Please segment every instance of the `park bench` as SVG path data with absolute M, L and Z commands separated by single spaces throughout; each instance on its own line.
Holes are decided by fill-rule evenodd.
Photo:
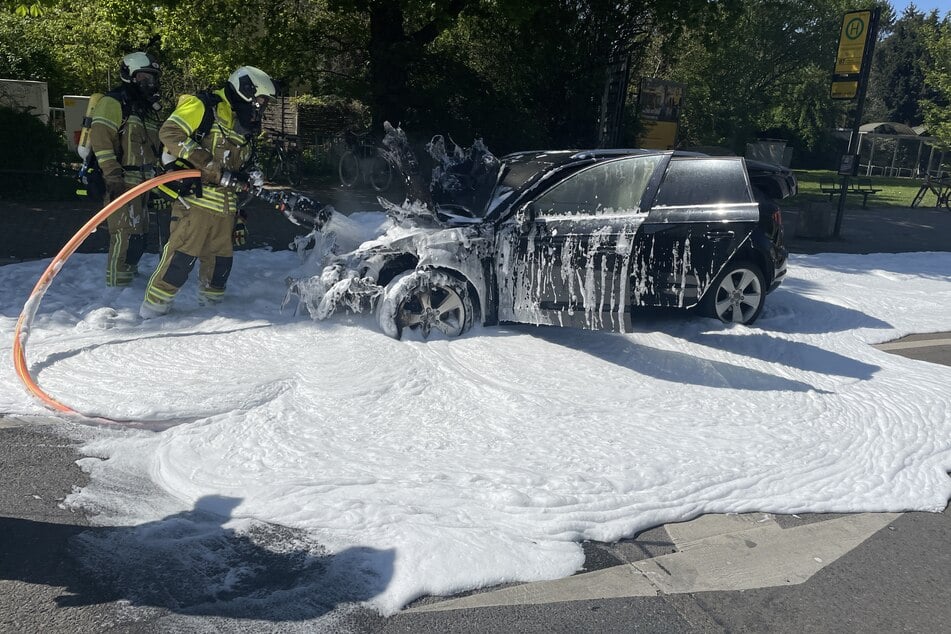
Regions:
M 862 207 L 866 209 L 868 196 L 878 193 L 881 189 L 873 187 L 870 179 L 859 179 L 850 183 L 847 194 L 862 195 Z M 820 190 L 823 194 L 828 194 L 831 202 L 835 196 L 839 194 L 841 190 L 841 184 L 830 178 L 820 178 L 819 184 Z
M 821 192 L 829 195 L 830 203 L 834 196 L 840 192 L 840 185 L 834 180 L 830 178 L 820 178 L 819 185 Z
M 866 208 L 868 196 L 873 195 L 881 191 L 881 189 L 873 187 L 870 179 L 859 179 L 851 183 L 848 192 L 850 194 L 862 195 L 863 196 L 862 208 Z

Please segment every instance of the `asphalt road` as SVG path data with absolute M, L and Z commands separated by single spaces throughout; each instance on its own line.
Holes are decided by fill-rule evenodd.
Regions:
M 0 570 L 0 632 L 277 632 L 300 631 L 410 633 L 479 632 L 791 632 L 948 631 L 951 627 L 951 508 L 938 513 L 773 516 L 765 514 L 702 516 L 690 522 L 661 526 L 614 544 L 586 543 L 586 568 L 568 579 L 487 589 L 454 598 L 425 597 L 388 619 L 364 608 L 338 608 L 336 599 L 316 600 L 308 610 L 272 610 L 251 617 L 232 608 L 195 610 L 162 584 L 189 584 L 181 575 L 163 578 L 160 561 L 132 576 L 92 574 L 76 554 L 84 535 L 125 529 L 90 527 L 87 518 L 58 506 L 70 491 L 85 484 L 86 476 L 77 465 L 77 429 L 51 419 L 0 418 Z M 951 334 L 908 337 L 881 347 L 905 356 L 951 365 Z M 235 547 L 244 565 L 274 566 L 273 554 Z M 113 561 L 114 568 L 141 566 L 141 562 Z
M 348 608 L 328 585 L 325 597 L 312 597 L 252 615 L 206 602 L 200 611 L 182 599 L 181 587 L 196 583 L 190 570 L 163 571 L 161 562 L 124 561 L 117 555 L 108 565 L 124 574 L 103 575 L 89 570 L 77 553 L 85 538 L 125 530 L 121 527 L 91 527 L 87 518 L 59 507 L 66 495 L 87 481 L 77 464 L 78 430 L 51 419 L 24 420 L 0 416 L 0 632 L 387 632 L 440 633 L 449 632 L 800 632 L 951 631 L 951 510 L 935 513 L 777 516 L 767 515 L 703 516 L 690 522 L 656 527 L 616 544 L 587 543 L 585 569 L 568 579 L 487 589 L 452 598 L 425 597 L 388 619 L 363 608 Z M 849 211 L 840 240 L 810 242 L 795 238 L 796 211 L 786 213 L 787 234 L 794 252 L 839 251 L 852 253 L 949 250 L 951 212 L 935 210 L 873 210 Z M 914 336 L 879 346 L 891 353 L 951 366 L 951 333 Z M 286 563 L 264 549 L 247 547 L 223 531 L 213 537 L 245 566 L 282 570 Z M 261 212 L 256 240 L 281 241 L 294 234 L 279 217 Z M 260 589 L 278 596 L 288 592 L 288 581 L 280 575 L 263 576 Z M 48 231 L 64 222 L 47 212 L 36 234 L 49 241 Z M 25 207 L 17 211 L 35 225 L 37 211 Z M 10 260 L 48 255 L 30 252 Z M 291 538 L 275 527 L 276 539 Z

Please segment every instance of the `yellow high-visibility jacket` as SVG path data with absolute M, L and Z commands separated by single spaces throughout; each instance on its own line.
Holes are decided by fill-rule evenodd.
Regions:
M 157 116 L 148 114 L 144 115 L 128 107 L 129 115 L 124 118 L 120 92 L 114 91 L 103 96 L 94 109 L 90 129 L 90 148 L 94 153 L 101 169 L 108 191 L 121 192 L 142 181 L 151 174 L 158 161 L 159 141 L 158 133 L 159 121 Z
M 237 195 L 233 190 L 218 186 L 224 171 L 239 172 L 249 159 L 252 151 L 251 142 L 234 130 L 236 117 L 222 89 L 213 93 L 221 98 L 216 107 L 214 121 L 210 130 L 198 141 L 192 135 L 200 126 L 205 110 L 205 104 L 195 95 L 184 95 L 180 97 L 177 107 L 161 127 L 159 136 L 166 152 L 189 163 L 202 172 L 203 193 L 200 198 L 192 194 L 185 197 L 186 203 L 190 206 L 194 205 L 217 213 L 236 214 Z

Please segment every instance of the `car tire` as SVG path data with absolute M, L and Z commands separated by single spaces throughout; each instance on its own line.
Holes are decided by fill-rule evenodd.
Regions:
M 405 329 L 418 331 L 423 339 L 427 339 L 434 329 L 447 337 L 459 336 L 471 328 L 473 316 L 472 302 L 465 282 L 443 271 L 417 270 L 394 278 L 387 286 L 377 312 L 378 321 L 383 331 L 393 338 L 400 339 Z
M 758 265 L 748 261 L 730 262 L 717 277 L 712 285 L 706 291 L 700 305 L 701 313 L 727 323 L 738 323 L 750 325 L 758 318 L 763 308 L 767 291 L 764 277 Z

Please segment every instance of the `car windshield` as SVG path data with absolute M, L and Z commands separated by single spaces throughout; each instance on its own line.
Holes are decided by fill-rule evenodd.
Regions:
M 561 182 L 539 197 L 535 203 L 538 213 L 544 215 L 583 215 L 634 212 L 641 212 L 644 193 L 655 169 L 664 159 L 664 155 L 648 155 L 609 161 L 595 165 L 576 174 Z

